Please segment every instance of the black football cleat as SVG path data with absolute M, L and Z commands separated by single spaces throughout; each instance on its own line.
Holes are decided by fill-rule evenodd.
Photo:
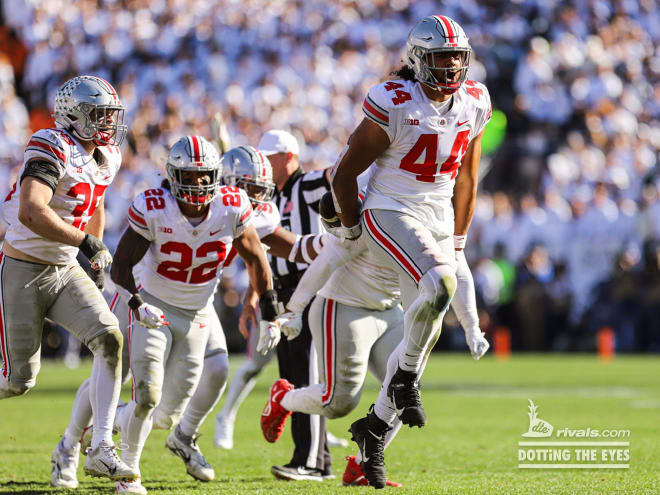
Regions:
M 373 411 L 373 404 L 372 409 L 367 416 L 356 421 L 351 425 L 349 431 L 352 435 L 352 440 L 357 443 L 361 453 L 362 459 L 361 466 L 366 478 L 371 486 L 377 489 L 385 488 L 387 479 L 384 461 L 385 433 L 391 428 L 386 423 L 377 417 Z
M 419 390 L 416 373 L 402 370 L 398 367 L 396 372 L 393 376 L 388 387 L 387 392 L 388 397 L 392 400 L 397 415 L 404 425 L 422 427 L 426 424 L 426 415 L 422 405 Z

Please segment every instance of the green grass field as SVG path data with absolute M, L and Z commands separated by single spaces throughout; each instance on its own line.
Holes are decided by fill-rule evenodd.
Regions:
M 619 493 L 633 494 L 660 493 L 660 360 L 656 357 L 618 357 L 610 363 L 600 363 L 594 356 L 534 355 L 515 357 L 504 363 L 489 357 L 477 363 L 466 354 L 435 354 L 423 378 L 422 398 L 430 421 L 424 429 L 403 429 L 385 456 L 390 478 L 405 484 L 397 493 L 531 493 Z M 371 488 L 342 488 L 340 479 L 345 466 L 344 456 L 354 453 L 354 448 L 332 450 L 336 481 L 289 483 L 275 480 L 269 472 L 270 465 L 288 463 L 292 445 L 288 430 L 276 445 L 264 442 L 257 422 L 277 368 L 271 363 L 238 414 L 234 451 L 222 451 L 213 447 L 213 420 L 204 426 L 199 444 L 216 471 L 216 481 L 202 485 L 186 475 L 182 462 L 164 448 L 166 432 L 154 431 L 147 443 L 141 465 L 144 484 L 151 493 L 191 494 L 196 493 L 325 493 L 371 492 Z M 89 364 L 73 372 L 57 364 L 44 362 L 36 388 L 25 397 L 0 402 L 0 493 L 40 494 L 53 492 L 49 485 L 50 454 L 65 428 L 76 387 L 89 374 Z M 526 470 L 518 468 L 518 441 L 529 440 L 521 436 L 528 428 L 528 398 L 537 404 L 539 417 L 560 428 L 630 429 L 630 468 L 623 470 L 561 469 Z M 329 422 L 329 429 L 337 435 L 348 436 L 346 431 L 351 421 L 364 414 L 377 393 L 378 384 L 369 377 L 360 406 L 349 417 Z M 81 459 L 79 493 L 113 493 L 112 483 L 84 477 Z M 232 370 L 240 363 L 239 357 L 232 360 Z

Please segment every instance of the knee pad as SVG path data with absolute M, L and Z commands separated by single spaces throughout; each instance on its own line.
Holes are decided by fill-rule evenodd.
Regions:
M 431 307 L 439 313 L 445 311 L 450 303 L 456 290 L 457 282 L 454 269 L 448 265 L 436 265 L 426 272 L 419 282 L 420 292 L 431 305 Z
M 135 386 L 135 415 L 142 418 L 146 418 L 156 407 L 160 401 L 161 397 L 161 390 L 156 386 L 147 384 L 146 382 L 141 382 Z
M 162 411 L 158 408 L 155 408 L 153 415 L 153 429 L 171 430 L 179 421 L 180 417 L 175 417 L 167 414 Z
M 215 382 L 226 383 L 229 373 L 229 366 L 227 354 L 224 351 L 205 358 L 203 372 L 207 377 Z
M 335 419 L 345 417 L 357 407 L 360 397 L 347 397 L 335 396 L 329 404 L 324 407 L 324 416 L 328 419 Z
M 35 382 L 22 383 L 8 382 L 3 380 L 3 383 L 0 383 L 0 399 L 13 397 L 23 395 L 29 391 L 34 386 Z
M 87 345 L 91 352 L 95 355 L 100 352 L 105 359 L 115 365 L 119 362 L 121 356 L 123 343 L 123 336 L 118 328 L 114 328 L 92 339 Z

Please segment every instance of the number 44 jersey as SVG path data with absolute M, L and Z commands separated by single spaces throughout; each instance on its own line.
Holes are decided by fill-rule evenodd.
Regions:
M 41 237 L 20 222 L 18 218 L 20 191 L 20 180 L 26 164 L 32 160 L 41 160 L 55 164 L 59 172 L 59 182 L 49 203 L 50 208 L 67 223 L 83 231 L 103 197 L 106 189 L 112 182 L 121 165 L 121 154 L 118 147 L 111 145 L 97 147 L 94 156 L 89 154 L 73 136 L 63 129 L 53 128 L 38 130 L 30 139 L 24 152 L 24 164 L 18 172 L 18 178 L 5 199 L 3 207 L 3 218 L 9 225 L 5 238 L 15 248 L 31 256 L 53 264 L 64 265 L 74 263 L 79 248 Z
M 167 189 L 150 189 L 137 196 L 128 211 L 129 226 L 151 243 L 144 259 L 140 261 L 139 279 L 144 290 L 156 297 L 176 307 L 195 310 L 205 307 L 213 295 L 223 266 L 232 247 L 232 242 L 242 234 L 252 222 L 252 207 L 245 192 L 235 187 L 222 186 L 219 195 L 210 203 L 206 216 L 196 227 L 182 214 L 176 199 Z
M 453 212 L 451 201 L 455 181 L 461 162 L 472 140 L 481 133 L 491 116 L 490 96 L 485 86 L 469 79 L 445 102 L 440 103 L 430 100 L 424 92 L 419 82 L 399 80 L 385 82 L 371 88 L 363 104 L 363 110 L 367 118 L 379 125 L 389 137 L 390 145 L 375 161 L 375 168 L 369 182 L 364 209 L 380 209 L 404 211 L 422 222 L 439 235 L 453 235 Z

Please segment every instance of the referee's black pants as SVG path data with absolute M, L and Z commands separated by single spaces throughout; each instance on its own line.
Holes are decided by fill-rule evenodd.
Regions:
M 295 448 L 289 466 L 303 466 L 320 470 L 326 475 L 331 474 L 331 460 L 326 438 L 326 420 L 325 416 L 311 415 L 295 412 L 291 416 L 291 430 Z M 307 321 L 307 307 L 303 315 L 303 325 L 300 335 L 290 342 L 284 335 L 277 346 L 277 354 L 280 377 L 288 380 L 297 388 L 308 386 L 312 383 L 318 383 L 318 368 L 315 363 L 310 369 L 310 351 L 314 348 L 311 333 Z M 286 305 L 295 289 L 277 289 L 279 301 Z

